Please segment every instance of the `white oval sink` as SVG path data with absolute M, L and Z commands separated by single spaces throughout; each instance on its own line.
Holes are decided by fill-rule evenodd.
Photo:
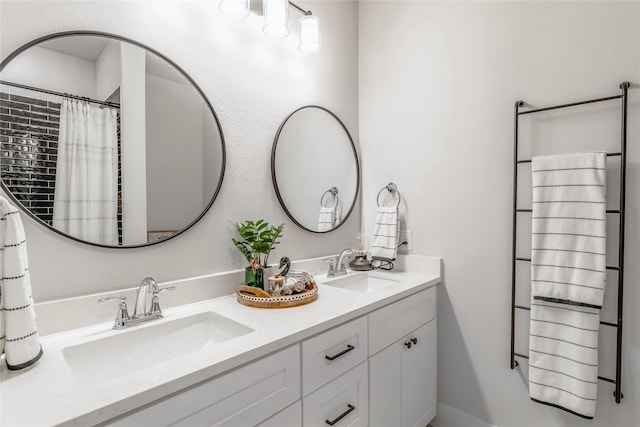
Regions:
M 199 351 L 210 345 L 222 343 L 251 332 L 251 328 L 213 312 L 205 312 L 165 322 L 153 323 L 117 332 L 113 335 L 65 348 L 63 354 L 69 366 L 79 380 L 90 382 L 100 382 L 126 375 Z
M 349 273 L 345 276 L 328 279 L 325 281 L 321 282 L 322 284 L 335 287 L 363 293 L 369 293 L 384 289 L 397 284 L 401 281 L 382 276 L 378 273 L 370 272 L 360 272 L 358 273 Z

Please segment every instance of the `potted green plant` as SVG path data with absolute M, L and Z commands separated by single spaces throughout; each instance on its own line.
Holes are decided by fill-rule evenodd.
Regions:
M 270 253 L 280 241 L 278 239 L 282 237 L 284 224 L 273 226 L 262 219 L 255 221 L 248 220 L 242 223 L 233 223 L 241 238 L 241 239 L 232 238 L 233 243 L 245 257 L 250 264 L 245 270 L 245 283 L 250 286 L 264 287 L 264 270 L 268 265 L 268 258 Z

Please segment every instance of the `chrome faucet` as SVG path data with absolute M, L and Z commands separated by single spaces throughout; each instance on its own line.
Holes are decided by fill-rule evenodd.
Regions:
M 159 288 L 156 281 L 150 277 L 146 277 L 138 288 L 136 302 L 133 316 L 129 315 L 125 296 L 103 298 L 98 300 L 99 303 L 114 300 L 119 301 L 118 310 L 114 324 L 112 329 L 122 329 L 137 325 L 152 320 L 162 318 L 162 312 L 160 307 L 158 294 L 164 291 L 174 290 L 176 287 L 171 287 Z
M 329 269 L 327 273 L 327 277 L 332 278 L 332 277 L 346 275 L 347 273 L 347 268 L 346 263 L 354 259 L 356 255 L 354 249 L 346 248 L 335 258 L 324 259 L 329 262 Z
M 142 281 L 138 289 L 134 311 L 133 318 L 142 318 L 151 315 L 151 303 L 152 299 L 159 291 L 156 281 L 150 277 L 145 277 Z

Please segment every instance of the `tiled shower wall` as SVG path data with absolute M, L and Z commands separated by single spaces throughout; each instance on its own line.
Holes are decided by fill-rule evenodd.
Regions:
M 48 224 L 52 223 L 59 125 L 60 103 L 0 92 L 0 168 L 3 182 L 18 200 L 35 215 Z
M 52 225 L 58 143 L 59 120 L 61 104 L 34 98 L 0 92 L 0 172 L 3 182 L 15 197 L 31 212 L 47 224 Z M 121 196 L 122 192 L 121 159 L 120 117 L 118 113 L 118 206 L 117 223 L 119 244 L 122 245 L 122 213 Z

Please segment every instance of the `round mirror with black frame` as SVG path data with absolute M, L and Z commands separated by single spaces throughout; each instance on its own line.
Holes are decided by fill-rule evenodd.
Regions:
M 360 184 L 360 168 L 356 148 L 352 138 L 343 122 L 332 112 L 326 108 L 314 105 L 309 105 L 297 109 L 284 120 L 278 130 L 273 143 L 271 161 L 272 180 L 277 197 L 282 207 L 291 220 L 301 228 L 316 233 L 325 233 L 335 230 L 345 222 L 355 207 Z
M 162 54 L 131 39 L 108 33 L 89 31 L 74 31 L 54 34 L 39 38 L 19 48 L 0 63 L 0 175 L 3 189 L 16 205 L 42 225 L 73 240 L 101 247 L 130 248 L 147 246 L 173 238 L 193 226 L 209 209 L 220 191 L 225 169 L 225 143 L 219 120 L 210 103 L 196 83 L 178 66 Z

